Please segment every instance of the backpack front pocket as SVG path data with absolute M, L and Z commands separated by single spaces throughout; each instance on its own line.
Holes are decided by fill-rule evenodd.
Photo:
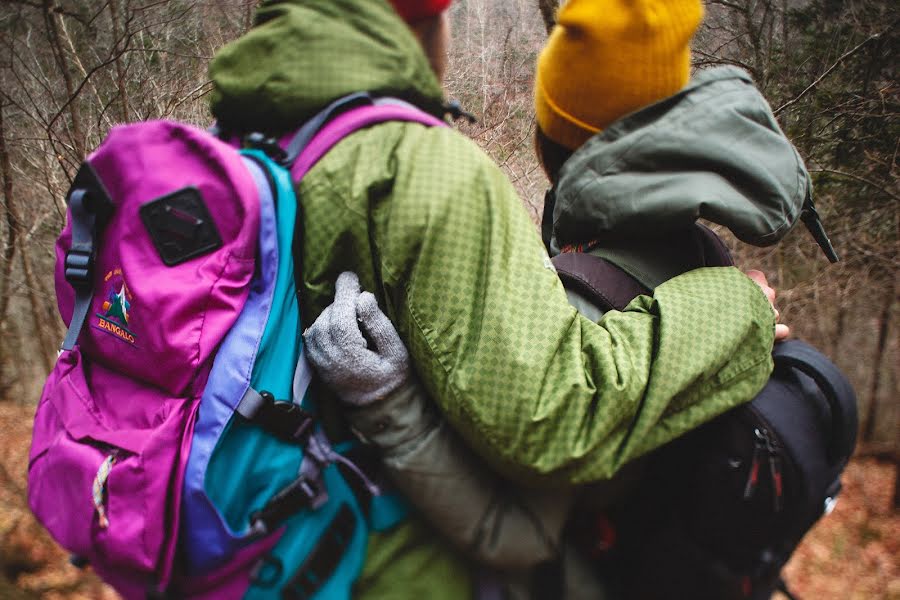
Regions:
M 29 502 L 32 510 L 63 547 L 92 561 L 101 558 L 106 565 L 151 576 L 159 570 L 165 541 L 175 537 L 165 533 L 174 531 L 178 496 L 175 475 L 183 465 L 182 438 L 193 404 L 190 400 L 167 397 L 160 391 L 118 376 L 95 364 L 86 369 L 77 348 L 62 355 L 46 384 L 37 412 L 29 465 Z

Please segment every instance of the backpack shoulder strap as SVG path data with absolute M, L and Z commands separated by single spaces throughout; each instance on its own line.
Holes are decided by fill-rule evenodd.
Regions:
M 702 259 L 705 266 L 733 266 L 734 262 L 729 250 L 719 236 L 706 226 L 698 222 L 694 224 L 695 237 L 699 240 L 702 250 Z
M 847 460 L 855 447 L 858 419 L 855 393 L 850 383 L 839 369 L 823 354 L 807 344 L 798 340 L 789 340 L 775 344 L 773 355 L 776 367 L 788 367 L 796 369 L 813 379 L 827 399 L 831 414 L 831 429 L 828 447 L 828 458 L 832 465 Z
M 626 272 L 603 258 L 589 254 L 577 252 L 558 254 L 551 260 L 564 286 L 580 293 L 604 311 L 615 310 L 621 311 L 638 295 L 650 295 L 652 291 Z
M 583 295 L 599 308 L 605 311 L 614 310 L 624 310 L 630 301 L 639 295 L 652 295 L 652 289 L 610 261 L 595 255 L 579 252 L 569 252 L 556 255 L 552 261 L 564 286 Z M 667 242 L 673 250 L 678 250 L 684 261 L 684 271 L 705 266 L 732 266 L 733 262 L 729 251 L 720 238 L 710 229 L 699 223 L 695 223 L 693 230 L 686 235 L 679 234 Z
M 391 98 L 373 98 L 367 93 L 358 93 L 339 99 L 324 109 L 300 128 L 288 141 L 285 148 L 286 157 L 282 163 L 289 166 L 294 181 L 299 181 L 331 148 L 348 135 L 368 126 L 389 121 L 402 121 L 418 123 L 427 126 L 447 126 L 443 121 L 402 100 Z

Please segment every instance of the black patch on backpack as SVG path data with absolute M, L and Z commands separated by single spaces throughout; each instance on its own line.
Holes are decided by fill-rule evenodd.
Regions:
M 142 220 L 163 262 L 168 266 L 175 266 L 191 259 L 214 251 L 222 246 L 222 241 L 200 192 L 194 187 L 186 187 L 142 205 L 139 212 Z

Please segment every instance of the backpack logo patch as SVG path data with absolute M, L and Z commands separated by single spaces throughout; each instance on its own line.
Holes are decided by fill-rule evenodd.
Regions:
M 131 317 L 131 307 L 134 300 L 133 295 L 128 288 L 121 269 L 119 268 L 107 273 L 104 279 L 106 283 L 106 296 L 101 306 L 101 312 L 94 314 L 97 319 L 93 326 L 109 333 L 134 346 L 136 336 L 129 328 Z

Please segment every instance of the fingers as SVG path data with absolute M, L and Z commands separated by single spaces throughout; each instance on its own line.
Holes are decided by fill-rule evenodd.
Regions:
M 776 323 L 775 328 L 775 340 L 780 341 L 789 337 L 790 333 L 790 329 L 787 325 L 776 322 L 780 319 L 780 313 L 775 306 L 776 290 L 769 286 L 767 279 L 764 273 L 758 270 L 750 270 L 744 273 L 760 287 L 768 300 L 775 314 Z
M 395 328 L 389 319 L 380 309 L 374 295 L 369 292 L 362 292 L 358 298 L 356 306 L 358 320 L 362 328 L 376 346 L 377 352 L 389 357 L 406 356 L 406 349 Z
M 335 303 L 340 302 L 345 302 L 355 307 L 355 302 L 361 291 L 360 284 L 357 275 L 353 272 L 347 271 L 340 274 L 336 280 L 335 289 Z
M 333 304 L 326 309 L 330 314 L 328 315 L 329 325 L 334 336 L 343 342 L 359 346 L 365 346 L 365 341 L 358 327 L 356 316 L 356 302 L 360 292 L 360 286 L 358 278 L 355 273 L 347 271 L 340 274 L 335 285 L 335 298 Z
M 788 325 L 782 324 L 775 324 L 775 341 L 782 341 L 786 339 L 790 336 L 790 329 Z
M 773 307 L 774 310 L 774 303 L 776 294 L 775 290 L 771 287 L 769 285 L 765 274 L 757 270 L 750 270 L 744 273 L 760 287 Z

